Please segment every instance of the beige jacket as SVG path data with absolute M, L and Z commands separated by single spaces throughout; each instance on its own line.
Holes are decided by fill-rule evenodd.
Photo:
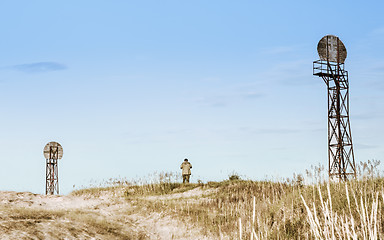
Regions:
M 181 164 L 180 168 L 182 169 L 182 175 L 191 175 L 191 170 L 190 170 L 192 167 L 191 163 L 187 161 L 185 161 Z

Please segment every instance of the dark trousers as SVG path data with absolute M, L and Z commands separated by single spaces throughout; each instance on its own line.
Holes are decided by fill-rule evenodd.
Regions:
M 184 182 L 189 183 L 190 175 L 191 174 L 184 174 L 182 175 L 183 177 L 183 183 L 186 183 Z

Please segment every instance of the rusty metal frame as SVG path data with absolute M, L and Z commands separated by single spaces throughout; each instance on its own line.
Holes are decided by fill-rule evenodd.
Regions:
M 329 173 L 329 177 L 332 178 L 336 177 L 341 180 L 346 180 L 352 177 L 356 177 L 356 169 L 353 148 L 350 123 L 349 118 L 349 91 L 348 72 L 344 70 L 344 65 L 345 64 L 319 60 L 313 62 L 313 75 L 321 77 L 327 85 L 328 95 L 328 151 Z
M 58 147 L 50 146 L 49 153 L 49 157 L 46 161 L 46 194 L 54 195 L 54 193 L 59 194 L 58 173 L 58 163 L 57 165 L 59 154 Z

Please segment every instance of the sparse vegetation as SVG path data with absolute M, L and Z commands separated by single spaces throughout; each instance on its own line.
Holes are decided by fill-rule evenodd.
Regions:
M 21 220 L 19 219 L 28 220 L 51 220 L 59 218 L 64 216 L 65 212 L 64 211 L 56 210 L 36 209 L 23 207 L 13 208 L 11 209 L 2 207 L 0 211 L 1 211 L 2 215 L 1 215 L 3 219 L 6 215 L 6 217 L 14 220 Z
M 320 166 L 313 167 L 305 176 L 296 173 L 293 178 L 277 181 L 261 181 L 241 180 L 238 174 L 231 174 L 226 181 L 216 182 L 181 184 L 177 174 L 163 173 L 140 180 L 131 181 L 121 180 L 110 180 L 102 186 L 78 190 L 71 193 L 70 197 L 80 198 L 90 201 L 97 199 L 99 203 L 92 208 L 66 210 L 22 207 L 14 208 L 0 207 L 1 219 L 11 221 L 1 226 L 1 230 L 7 232 L 28 228 L 28 236 L 58 238 L 97 238 L 101 236 L 105 239 L 157 239 L 151 232 L 153 228 L 138 227 L 135 223 L 124 216 L 146 217 L 157 216 L 156 224 L 166 217 L 177 221 L 176 226 L 191 226 L 197 236 L 206 236 L 207 239 L 384 239 L 384 193 L 383 186 L 384 180 L 378 170 L 379 161 L 375 160 L 358 164 L 359 178 L 348 182 L 326 182 L 323 173 L 324 167 Z M 47 223 L 66 229 L 63 234 L 41 230 Z M 112 214 L 105 209 L 114 209 Z
M 232 181 L 241 180 L 240 176 L 236 173 L 232 173 L 229 177 L 229 180 Z
M 332 202 L 331 211 L 341 219 L 349 216 L 354 219 L 355 224 L 354 229 L 357 239 L 363 238 L 366 231 L 363 224 L 361 204 L 352 205 L 348 199 L 359 202 L 362 198 L 364 207 L 370 209 L 373 203 L 377 205 L 375 221 L 376 236 L 384 236 L 383 219 L 381 215 L 381 204 L 376 203 L 378 194 L 382 195 L 384 182 L 377 169 L 380 161 L 370 161 L 359 164 L 359 178 L 348 182 L 325 182 L 322 171 L 323 167 L 314 167 L 311 175 L 307 175 L 307 179 L 311 178 L 316 184 L 306 185 L 302 174 L 294 175 L 293 179 L 278 182 L 266 181 L 257 181 L 243 180 L 230 176 L 228 181 L 216 182 L 210 182 L 200 185 L 190 185 L 189 188 L 198 188 L 207 194 L 197 197 L 171 198 L 155 199 L 142 198 L 143 195 L 162 194 L 181 192 L 186 190 L 183 185 L 176 185 L 169 191 L 163 192 L 156 190 L 164 184 L 160 182 L 158 186 L 151 185 L 127 186 L 126 191 L 129 200 L 142 207 L 146 211 L 165 212 L 185 222 L 196 224 L 202 228 L 204 233 L 216 234 L 217 237 L 239 238 L 239 217 L 241 221 L 243 238 L 247 239 L 252 237 L 260 239 L 312 239 L 320 236 L 326 240 L 328 235 L 318 235 L 314 230 L 308 215 L 308 206 L 321 206 L 316 211 L 318 221 L 325 219 L 319 216 L 323 216 L 324 204 Z M 350 196 L 344 192 L 348 186 Z

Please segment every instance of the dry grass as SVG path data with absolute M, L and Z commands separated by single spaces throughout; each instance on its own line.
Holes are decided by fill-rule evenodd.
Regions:
M 17 205 L 3 206 L 0 207 L 0 238 L 11 239 L 101 239 L 148 239 L 145 232 L 133 228 L 130 230 L 126 223 L 121 222 L 121 219 L 115 218 L 108 218 L 96 211 L 88 210 L 66 209 L 51 210 L 40 207 L 17 207 Z
M 333 239 L 333 237 L 344 239 L 367 239 L 381 239 L 384 235 L 382 211 L 383 205 L 377 198 L 381 195 L 384 179 L 379 176 L 376 170 L 375 161 L 368 164 L 361 164 L 360 178 L 346 183 L 325 183 L 319 175 L 312 178 L 323 181 L 315 184 L 305 185 L 302 175 L 296 175 L 293 179 L 282 181 L 261 181 L 239 180 L 183 185 L 179 183 L 170 181 L 160 181 L 148 184 L 131 184 L 124 186 L 126 198 L 141 211 L 164 213 L 178 219 L 185 224 L 195 225 L 202 229 L 202 234 L 214 234 L 217 238 L 232 239 L 305 239 Z M 185 192 L 198 188 L 207 194 L 200 196 L 190 196 L 179 198 L 149 198 L 145 196 L 164 195 Z M 312 220 L 308 212 L 312 212 Z M 344 191 L 348 186 L 348 192 Z M 330 224 L 329 219 L 333 219 Z M 348 231 L 353 235 L 348 235 Z
M 300 201 L 299 194 L 300 190 L 295 187 L 288 184 L 268 182 L 240 181 L 225 181 L 221 182 L 209 183 L 199 187 L 204 191 L 212 188 L 217 189 L 204 197 L 193 197 L 178 199 L 154 200 L 150 200 L 138 198 L 135 204 L 141 206 L 147 211 L 157 211 L 166 212 L 189 224 L 193 223 L 199 225 L 203 230 L 203 234 L 214 234 L 218 237 L 226 237 L 231 239 L 240 237 L 238 231 L 239 223 L 242 222 L 242 230 L 244 237 L 254 229 L 263 238 L 297 239 L 309 231 L 309 227 L 305 228 L 305 222 L 304 205 Z M 255 205 L 255 212 L 253 217 L 253 205 Z
M 384 235 L 382 224 L 383 223 L 382 212 L 382 204 L 384 201 L 383 191 L 372 191 L 368 195 L 362 191 L 356 193 L 355 189 L 351 194 L 349 188 L 353 187 L 353 182 L 349 184 L 345 182 L 345 194 L 344 196 L 347 201 L 347 205 L 343 211 L 335 211 L 330 188 L 330 185 L 327 186 L 327 198 L 323 197 L 320 188 L 318 188 L 320 205 L 317 205 L 314 201 L 310 209 L 303 196 L 302 199 L 307 211 L 307 216 L 310 226 L 312 234 L 318 239 L 383 239 Z M 336 207 L 340 208 L 337 204 Z
M 0 210 L 1 214 L 0 219 L 4 219 L 23 220 L 52 220 L 63 217 L 65 215 L 65 211 L 59 210 L 55 210 L 37 209 L 22 207 L 13 208 L 9 208 L 1 207 Z
M 71 193 L 70 197 L 92 200 L 98 199 L 100 205 L 86 209 L 55 210 L 24 208 L 0 208 L 0 231 L 10 234 L 24 234 L 25 238 L 40 239 L 48 238 L 53 239 L 87 239 L 91 238 L 112 239 L 158 239 L 150 231 L 154 225 L 146 228 L 145 221 L 151 221 L 150 216 L 158 216 L 151 224 L 158 224 L 166 218 L 176 220 L 176 226 L 190 226 L 198 240 L 210 236 L 206 239 L 363 239 L 384 239 L 384 192 L 383 188 L 384 180 L 377 171 L 377 161 L 359 164 L 359 178 L 348 182 L 325 182 L 321 174 L 322 167 L 315 167 L 312 175 L 308 173 L 306 179 L 301 175 L 295 175 L 293 179 L 274 181 L 260 181 L 242 180 L 235 177 L 225 181 L 194 184 L 181 184 L 178 175 L 165 173 L 136 181 L 116 180 L 102 186 L 78 190 Z M 134 223 L 125 216 L 135 216 Z M 60 233 L 49 229 L 61 229 Z M 314 183 L 304 185 L 305 181 Z M 138 222 L 144 223 L 137 227 Z M 181 234 L 178 239 L 183 239 Z

